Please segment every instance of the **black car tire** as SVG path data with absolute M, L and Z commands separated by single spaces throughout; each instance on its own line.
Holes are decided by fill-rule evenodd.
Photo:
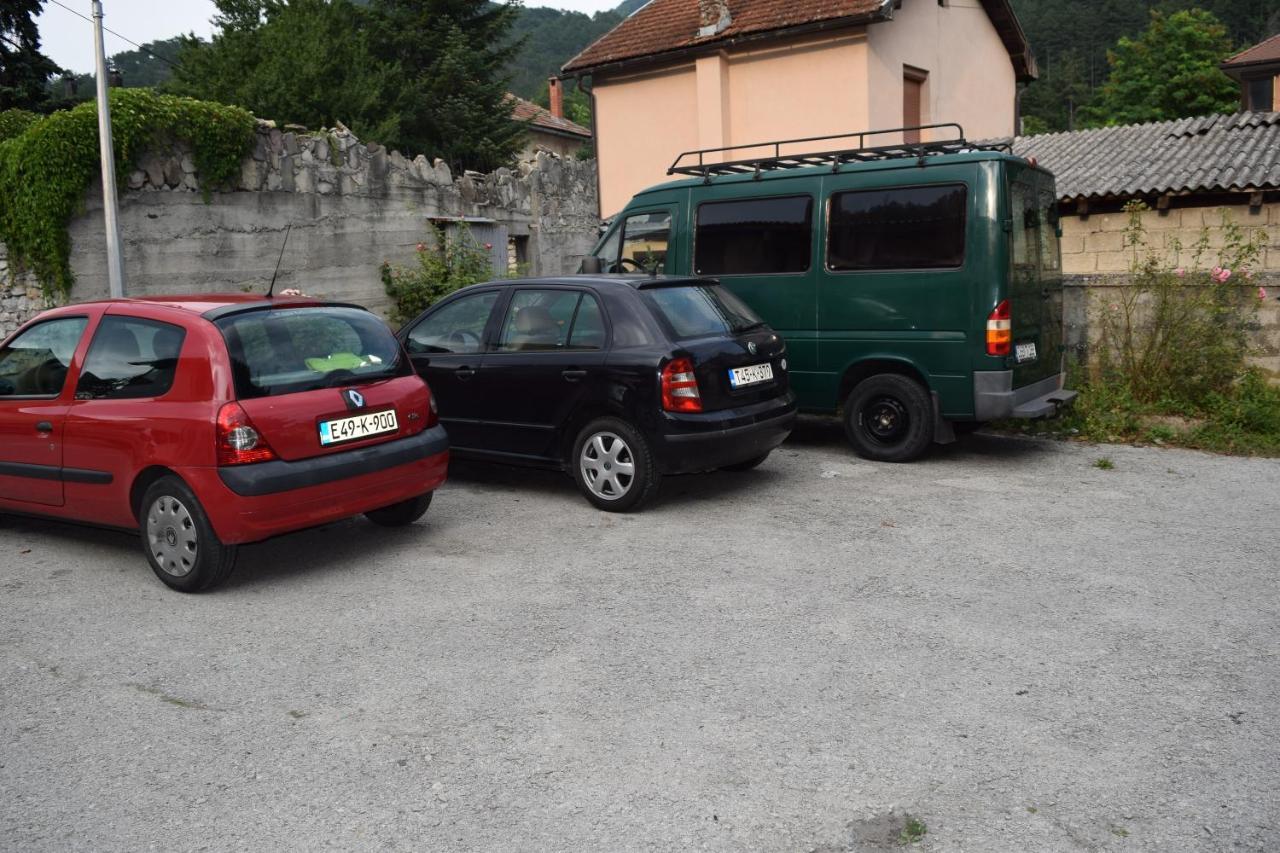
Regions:
M 855 451 L 864 458 L 886 462 L 906 462 L 919 458 L 929 449 L 934 437 L 934 420 L 930 395 L 920 383 L 906 376 L 895 374 L 879 374 L 863 380 L 851 392 L 844 406 L 843 417 L 846 434 Z
M 429 492 L 422 495 L 399 502 L 386 507 L 370 511 L 365 513 L 366 518 L 371 522 L 382 527 L 400 527 L 409 525 L 417 521 L 426 513 L 432 502 L 433 493 Z
M 744 472 L 752 470 L 764 463 L 771 454 L 771 450 L 761 455 L 736 463 L 730 465 L 724 466 L 722 470 L 734 472 Z
M 149 564 L 159 579 L 174 590 L 190 593 L 208 590 L 224 582 L 234 570 L 238 550 L 236 546 L 224 545 L 217 537 L 201 504 L 184 481 L 175 476 L 165 476 L 157 480 L 148 487 L 141 501 L 139 522 L 142 545 Z
M 628 512 L 640 508 L 657 490 L 661 477 L 648 442 L 640 432 L 621 419 L 606 417 L 592 421 L 583 428 L 574 443 L 569 465 L 575 481 L 586 499 L 599 509 L 612 512 Z M 601 472 L 601 477 L 607 482 L 589 480 L 588 468 L 593 457 L 603 468 L 609 463 L 621 462 L 631 466 L 631 472 L 620 496 L 611 499 L 604 493 L 607 488 L 608 474 Z M 596 456 L 584 458 L 589 444 L 597 448 L 591 452 Z M 615 452 L 615 441 L 621 441 L 623 446 Z M 619 474 L 614 474 L 612 481 L 620 484 Z M 601 446 L 606 450 L 605 456 L 601 457 L 598 450 Z M 597 437 L 601 438 L 600 445 L 594 445 Z

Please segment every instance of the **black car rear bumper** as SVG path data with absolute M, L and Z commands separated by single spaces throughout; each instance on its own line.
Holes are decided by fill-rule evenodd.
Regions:
M 761 456 L 781 444 L 791 432 L 798 411 L 794 395 L 789 392 L 786 396 L 742 407 L 701 414 L 665 414 L 659 431 L 656 449 L 659 467 L 664 474 L 677 474 L 713 470 Z

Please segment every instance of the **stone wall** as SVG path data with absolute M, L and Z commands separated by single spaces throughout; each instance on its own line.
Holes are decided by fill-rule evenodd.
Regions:
M 1258 301 L 1258 323 L 1251 336 L 1255 352 L 1250 360 L 1269 373 L 1273 380 L 1280 381 L 1280 278 L 1280 203 L 1269 203 L 1252 209 L 1248 205 L 1176 208 L 1166 211 L 1147 211 L 1141 214 L 1149 246 L 1156 249 L 1170 267 L 1192 264 L 1189 249 L 1207 232 L 1210 250 L 1201 263 L 1212 267 L 1216 262 L 1216 252 L 1224 243 L 1224 217 L 1246 229 L 1264 231 L 1266 244 L 1258 264 L 1251 271 L 1252 279 L 1239 278 L 1244 296 L 1256 299 L 1259 286 L 1265 289 L 1268 298 Z M 1129 224 L 1129 213 L 1114 213 L 1063 217 L 1062 258 L 1066 280 L 1064 315 L 1066 338 L 1070 352 L 1077 358 L 1087 357 L 1090 345 L 1096 343 L 1098 331 L 1097 314 L 1113 302 L 1114 289 L 1126 285 L 1135 251 L 1125 246 L 1125 232 Z
M 452 175 L 444 162 L 408 158 L 374 143 L 363 143 L 344 128 L 316 133 L 279 128 L 260 122 L 252 154 L 244 159 L 235 190 L 212 193 L 208 204 L 202 198 L 199 176 L 189 151 L 179 147 L 144 155 L 140 167 L 121 179 L 120 220 L 124 249 L 127 295 L 213 291 L 265 291 L 280 252 L 286 228 L 292 225 L 276 288 L 297 287 L 314 296 L 358 303 L 385 314 L 390 307 L 378 273 L 382 262 L 413 265 L 415 245 L 428 239 L 430 222 L 466 219 L 482 242 L 517 240 L 531 275 L 573 273 L 598 236 L 594 162 L 562 159 L 543 151 L 533 160 L 487 174 Z M 101 298 L 108 294 L 100 185 L 88 193 L 83 212 L 70 222 L 71 266 L 76 280 L 71 301 Z M 42 306 L 29 295 L 29 282 L 15 282 L 6 274 L 0 296 L 0 337 Z M 493 251 L 498 267 L 508 254 L 501 244 Z

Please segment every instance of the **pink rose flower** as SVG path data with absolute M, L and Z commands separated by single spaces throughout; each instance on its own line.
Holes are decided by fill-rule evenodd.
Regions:
M 1215 267 L 1211 274 L 1211 278 L 1218 283 L 1225 283 L 1232 276 L 1232 271 L 1227 268 Z
M 421 252 L 425 251 L 426 248 L 424 243 L 419 242 L 416 246 L 416 251 Z
M 486 243 L 485 242 L 484 247 L 486 250 L 490 250 L 494 247 L 492 243 Z
M 1184 277 L 1186 273 L 1185 268 L 1179 267 L 1174 270 L 1175 275 L 1179 277 Z
M 1267 297 L 1267 292 L 1264 286 L 1259 286 L 1258 291 L 1258 298 L 1261 300 L 1265 300 Z

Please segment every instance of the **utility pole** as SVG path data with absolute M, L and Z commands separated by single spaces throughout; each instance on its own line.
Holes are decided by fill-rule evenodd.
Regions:
M 117 197 L 106 62 L 103 32 L 103 10 L 100 0 L 92 0 L 92 15 L 94 26 L 96 81 L 104 214 L 109 282 L 109 292 L 112 299 L 124 296 L 124 280 L 123 255 L 118 220 Z

